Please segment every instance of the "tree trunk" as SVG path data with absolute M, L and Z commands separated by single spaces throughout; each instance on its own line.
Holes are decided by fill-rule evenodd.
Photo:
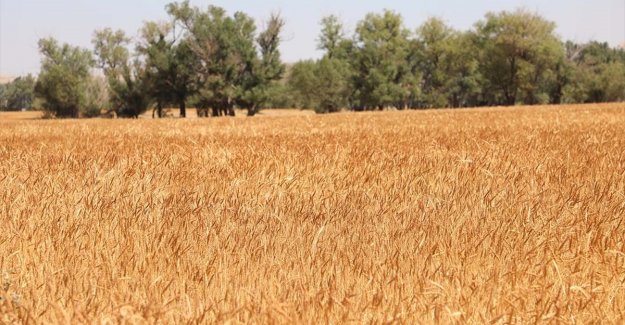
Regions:
M 517 78 L 517 72 L 516 57 L 512 57 L 510 64 L 510 84 L 506 86 L 512 88 L 506 94 L 506 105 L 510 106 L 514 106 L 516 103 L 518 89 Z
M 208 109 L 206 108 L 197 108 L 197 113 L 198 117 L 204 118 L 208 117 Z
M 508 94 L 506 100 L 506 105 L 508 106 L 512 106 L 516 105 L 516 93 L 513 92 L 513 93 Z
M 213 107 L 212 110 L 212 117 L 218 117 L 220 115 L 220 111 L 219 108 L 215 107 Z
M 226 101 L 226 110 L 224 115 L 231 116 L 235 116 L 235 114 L 233 100 L 232 98 L 228 97 Z
M 162 105 L 159 101 L 154 109 L 152 113 L 152 118 L 154 119 L 156 114 L 159 119 L 162 118 Z
M 256 105 L 252 105 L 252 106 L 248 108 L 248 112 L 247 116 L 256 116 L 254 115 L 258 112 L 257 111 Z
M 186 118 L 186 103 L 183 99 L 180 103 L 180 117 L 182 118 Z
M 562 92 L 563 94 L 562 88 L 563 88 L 561 84 L 558 84 L 556 89 L 552 95 L 551 104 L 555 104 L 558 105 L 562 103 Z

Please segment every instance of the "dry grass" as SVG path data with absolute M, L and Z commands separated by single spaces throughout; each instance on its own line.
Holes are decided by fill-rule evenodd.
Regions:
M 11 111 L 12 112 L 0 112 L 0 121 L 3 120 L 28 120 L 41 119 L 43 115 L 44 114 L 40 111 L 15 112 Z
M 108 323 L 156 323 L 212 322 L 291 323 L 395 322 L 416 323 L 495 323 L 556 321 L 566 323 L 625 323 L 625 105 L 588 106 L 349 114 L 241 119 L 42 121 L 0 121 L 0 267 L 2 275 L 0 322 Z

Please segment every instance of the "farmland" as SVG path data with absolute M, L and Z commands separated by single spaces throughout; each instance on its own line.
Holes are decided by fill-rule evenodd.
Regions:
M 558 321 L 566 323 L 625 322 L 625 104 L 606 104 L 599 105 L 350 113 L 327 115 L 258 116 L 254 118 L 127 120 L 40 120 L 0 119 L 0 323 L 155 323 L 217 322 L 284 323 L 404 322 L 409 323 L 493 323 Z

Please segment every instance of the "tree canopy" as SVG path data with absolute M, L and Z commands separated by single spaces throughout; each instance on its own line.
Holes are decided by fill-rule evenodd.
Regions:
M 282 77 L 285 68 L 281 62 L 279 48 L 284 22 L 280 16 L 272 15 L 266 24 L 267 28 L 257 34 L 257 28 L 253 19 L 243 12 L 237 12 L 229 16 L 224 9 L 216 6 L 210 6 L 205 10 L 190 5 L 188 1 L 169 4 L 166 9 L 174 22 L 185 30 L 187 43 L 198 62 L 196 79 L 197 89 L 197 104 L 200 109 L 207 110 L 211 107 L 213 116 L 227 115 L 231 116 L 235 114 L 235 106 L 247 109 L 249 115 L 254 115 L 267 99 L 268 86 Z
M 6 84 L 0 84 L 0 110 L 7 110 L 12 111 L 30 108 L 32 108 L 35 96 L 34 90 L 36 81 L 36 79 L 30 74 L 24 77 L 19 77 L 12 81 Z
M 123 31 L 114 31 L 108 28 L 94 32 L 93 42 L 97 58 L 98 65 L 102 70 L 108 81 L 110 89 L 110 100 L 111 108 L 118 116 L 136 118 L 148 109 L 150 102 L 147 73 L 144 63 L 137 59 L 133 60 L 127 47 L 130 41 Z
M 90 82 L 91 76 L 91 69 L 94 63 L 91 52 L 89 50 L 71 46 L 67 44 L 59 45 L 57 41 L 51 38 L 39 40 L 39 48 L 43 57 L 41 70 L 35 88 L 35 94 L 43 100 L 43 108 L 52 114 L 57 117 L 70 117 L 75 118 L 79 117 L 82 110 L 86 109 L 87 105 L 87 88 Z
M 536 13 L 522 9 L 487 14 L 467 31 L 458 31 L 439 18 L 429 18 L 413 31 L 407 28 L 401 15 L 389 10 L 368 14 L 357 23 L 351 36 L 338 16 L 330 15 L 321 20 L 317 46 L 323 53 L 319 59 L 302 61 L 287 65 L 282 62 L 280 48 L 285 21 L 275 13 L 259 24 L 244 12 L 229 13 L 219 6 L 196 7 L 187 0 L 166 5 L 167 21 L 147 21 L 134 39 L 123 32 L 107 28 L 94 32 L 93 52 L 68 45 L 60 45 L 53 39 L 41 39 L 39 46 L 43 58 L 41 72 L 37 79 L 29 76 L 0 87 L 0 108 L 17 109 L 32 106 L 34 95 L 43 99 L 43 107 L 57 117 L 97 116 L 103 111 L 115 112 L 119 117 L 137 117 L 152 108 L 154 117 L 164 117 L 164 107 L 179 107 L 181 117 L 187 117 L 187 107 L 196 107 L 199 116 L 233 116 L 236 108 L 246 110 L 249 116 L 255 115 L 260 109 L 279 106 L 310 108 L 320 113 L 355 110 L 442 108 L 498 105 L 580 103 L 625 100 L 625 50 L 597 42 L 582 44 L 562 41 L 555 33 L 556 25 Z M 98 78 L 94 68 L 105 78 Z
M 321 112 L 336 111 L 322 107 L 323 99 L 335 97 L 337 87 L 328 87 L 325 91 L 322 85 L 341 85 L 344 109 L 367 110 L 391 107 L 398 109 L 411 108 L 434 108 L 502 105 L 618 101 L 625 100 L 625 50 L 611 48 L 605 43 L 578 44 L 561 41 L 555 33 L 555 24 L 532 12 L 522 9 L 488 14 L 469 31 L 457 31 L 438 18 L 430 18 L 414 31 L 407 30 L 399 14 L 389 11 L 369 14 L 358 23 L 352 38 L 347 37 L 340 21 L 335 15 L 322 19 L 318 47 L 325 55 L 317 61 L 303 61 L 295 64 L 289 80 L 293 103 L 297 106 L 310 106 Z M 328 59 L 342 61 L 329 71 Z

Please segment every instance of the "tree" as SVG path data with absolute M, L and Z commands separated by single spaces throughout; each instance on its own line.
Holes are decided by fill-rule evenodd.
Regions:
M 490 13 L 486 15 L 486 20 L 476 23 L 477 40 L 481 49 L 480 70 L 484 77 L 484 91 L 490 104 L 499 104 L 514 105 L 520 100 L 528 104 L 538 103 L 546 100 L 545 89 L 545 83 L 563 51 L 561 44 L 554 32 L 555 24 L 546 20 L 539 15 L 523 10 L 519 10 L 512 12 Z
M 262 30 L 258 30 L 255 21 L 243 12 L 228 13 L 219 6 L 195 7 L 186 1 L 167 4 L 166 9 L 171 19 L 169 23 L 149 22 L 144 25 L 139 42 L 132 53 L 129 49 L 131 40 L 122 32 L 108 29 L 95 32 L 93 40 L 98 65 L 105 74 L 106 85 L 90 76 L 93 59 L 88 51 L 66 45 L 60 46 L 53 39 L 41 40 L 39 44 L 43 55 L 42 74 L 34 86 L 36 95 L 45 99 L 44 107 L 59 117 L 96 116 L 105 106 L 123 117 L 137 117 L 155 103 L 154 115 L 161 116 L 165 105 L 178 105 L 181 117 L 186 117 L 187 106 L 196 105 L 199 116 L 234 116 L 236 108 L 246 109 L 250 117 L 265 107 L 290 106 L 313 108 L 320 113 L 335 112 L 345 108 L 356 110 L 456 107 L 495 105 L 621 101 L 625 99 L 625 49 L 611 48 L 607 43 L 591 42 L 586 44 L 562 43 L 555 34 L 555 24 L 534 13 L 522 9 L 510 12 L 489 13 L 469 31 L 456 31 L 438 18 L 430 18 L 414 32 L 406 30 L 401 15 L 387 10 L 380 13 L 369 13 L 358 23 L 354 34 L 348 37 L 341 21 L 333 15 L 321 19 L 317 47 L 325 52 L 319 60 L 302 61 L 287 67 L 282 61 L 279 49 L 285 21 L 278 15 L 271 15 Z M 33 78 L 29 76 L 0 87 L 0 107 L 18 109 L 32 105 Z
M 600 76 L 600 82 L 603 86 L 604 92 L 604 98 L 602 98 L 602 101 L 607 102 L 620 102 L 625 101 L 625 64 L 621 62 L 614 62 L 606 65 Z
M 325 84 L 321 85 L 321 89 L 327 89 L 327 94 L 323 92 L 319 95 L 321 99 L 325 98 L 325 105 L 323 99 L 316 108 L 317 112 L 326 112 L 335 111 L 340 108 L 347 107 L 351 109 L 360 104 L 360 99 L 354 86 L 356 77 L 359 76 L 355 73 L 357 66 L 357 61 L 353 60 L 356 55 L 358 50 L 353 39 L 347 39 L 343 23 L 337 17 L 332 15 L 323 18 L 320 23 L 321 27 L 321 33 L 318 39 L 318 48 L 325 51 L 323 58 L 317 62 L 317 74 L 322 73 L 325 75 L 316 75 L 321 79 L 326 79 Z M 331 89 L 325 85 L 334 85 L 336 88 Z M 343 98 L 339 100 L 335 95 L 340 94 Z M 334 104 L 328 105 L 330 100 Z
M 348 105 L 348 100 L 350 93 L 349 67 L 346 62 L 338 59 L 327 58 L 323 58 L 316 63 L 316 84 L 313 89 L 313 93 L 317 97 L 315 109 L 316 113 L 328 113 L 337 112 Z
M 563 89 L 563 97 L 566 102 L 597 102 L 620 101 L 625 100 L 625 76 L 623 72 L 625 65 L 625 50 L 612 48 L 606 43 L 592 42 L 585 44 L 576 44 L 568 41 L 565 45 L 567 52 L 567 78 L 568 84 Z
M 318 48 L 325 51 L 323 58 L 317 61 L 301 61 L 294 66 L 289 77 L 289 85 L 297 95 L 301 106 L 314 109 L 318 113 L 327 113 L 336 112 L 345 107 L 349 106 L 350 101 L 353 97 L 352 86 L 352 67 L 348 56 L 353 50 L 352 43 L 345 39 L 343 26 L 336 16 L 327 16 L 320 21 L 321 33 L 318 39 Z
M 32 107 L 35 95 L 34 91 L 36 80 L 31 74 L 24 77 L 19 77 L 9 83 L 4 85 L 0 85 L 0 109 L 14 110 L 18 110 Z
M 0 110 L 3 110 L 7 108 L 7 84 L 0 84 Z
M 347 62 L 339 59 L 325 57 L 317 61 L 302 61 L 297 63 L 293 68 L 289 81 L 289 85 L 297 95 L 295 97 L 299 99 L 299 106 L 307 108 L 312 108 L 318 113 L 329 113 L 336 112 L 350 105 L 348 101 L 351 89 L 350 80 L 348 76 L 349 66 Z
M 417 31 L 418 53 L 419 67 L 422 74 L 422 105 L 426 107 L 445 107 L 449 106 L 449 95 L 452 79 L 456 72 L 453 65 L 455 57 L 452 56 L 454 37 L 455 31 L 446 25 L 442 20 L 435 18 L 431 18 L 424 23 Z
M 83 110 L 83 117 L 96 117 L 101 115 L 102 111 L 110 106 L 109 101 L 109 88 L 107 82 L 105 78 L 93 76 L 88 80 L 87 86 L 85 106 Z
M 108 28 L 95 32 L 92 42 L 94 46 L 98 65 L 103 71 L 107 79 L 110 90 L 110 102 L 112 109 L 120 117 L 127 117 L 138 118 L 138 116 L 146 111 L 150 103 L 149 93 L 146 69 L 142 62 L 136 59 L 131 61 L 129 49 L 128 51 L 127 47 L 130 41 L 123 31 L 114 31 Z
M 157 103 L 157 116 L 162 117 L 162 107 L 167 104 L 173 104 L 178 105 L 180 112 L 180 117 L 186 117 L 186 109 L 189 98 L 195 93 L 195 71 L 197 67 L 197 61 L 195 55 L 190 46 L 189 41 L 177 35 L 172 25 L 153 22 L 147 22 L 142 29 L 142 44 L 138 45 L 138 50 L 145 58 L 147 74 L 149 81 L 149 94 Z
M 268 87 L 267 92 L 267 100 L 265 104 L 265 108 L 292 108 L 297 107 L 292 89 L 288 85 L 288 80 L 285 75 L 280 81 L 273 83 Z
M 319 106 L 317 95 L 312 91 L 316 86 L 318 81 L 316 76 L 317 70 L 316 62 L 312 60 L 303 60 L 305 61 L 300 61 L 294 64 L 288 78 L 288 83 L 289 87 L 293 93 L 294 102 L 297 107 L 304 108 L 313 108 Z
M 253 116 L 258 112 L 259 108 L 266 104 L 269 100 L 269 92 L 271 88 L 282 76 L 285 70 L 285 66 L 281 61 L 279 47 L 281 40 L 280 35 L 284 26 L 284 21 L 279 15 L 273 14 L 270 18 L 267 24 L 267 28 L 259 34 L 256 40 L 260 53 L 260 58 L 251 55 L 247 57 L 251 60 L 247 64 L 249 68 L 244 70 L 237 98 L 237 103 L 242 107 L 248 109 L 248 116 Z
M 336 57 L 337 53 L 341 47 L 341 43 L 345 40 L 345 36 L 344 27 L 337 16 L 331 15 L 326 17 L 322 18 L 320 24 L 322 28 L 321 33 L 318 39 L 318 43 L 317 48 L 326 52 L 326 56 L 331 59 Z
M 37 82 L 35 86 L 35 95 L 43 100 L 43 108 L 50 113 L 57 117 L 63 118 L 68 117 L 77 118 L 85 107 L 87 96 L 87 87 L 90 77 L 90 70 L 93 65 L 93 59 L 90 51 L 65 44 L 61 46 L 52 38 L 39 40 L 39 47 L 40 51 L 43 56 L 41 71 Z
M 448 82 L 446 91 L 447 93 L 449 106 L 454 107 L 466 107 L 484 105 L 481 97 L 482 91 L 480 86 L 483 82 L 483 78 L 479 71 L 479 50 L 474 41 L 474 35 L 470 32 L 456 33 L 451 38 L 449 51 L 450 73 L 451 77 Z
M 404 82 L 414 80 L 407 74 L 410 70 L 406 69 L 409 44 L 408 38 L 409 33 L 403 25 L 402 16 L 387 10 L 382 14 L 368 14 L 364 20 L 359 23 L 356 30 L 357 36 L 355 74 L 355 85 L 359 90 L 359 104 L 365 108 L 376 108 L 381 109 L 388 106 L 395 106 L 399 103 L 406 102 L 410 96 L 410 92 L 406 89 L 413 87 L 405 87 Z
M 198 96 L 198 103 L 201 109 L 212 108 L 212 116 L 227 115 L 235 115 L 234 109 L 237 78 L 250 60 L 250 54 L 253 49 L 253 37 L 255 29 L 252 19 L 242 13 L 237 13 L 234 18 L 227 16 L 225 10 L 219 7 L 211 6 L 205 11 L 190 6 L 189 1 L 185 1 L 181 3 L 172 3 L 167 6 L 167 11 L 177 24 L 181 24 L 188 34 L 191 48 L 199 60 Z
M 284 71 L 284 67 L 280 60 L 280 53 L 278 49 L 280 42 L 280 34 L 284 25 L 282 18 L 277 15 L 272 15 L 265 30 L 257 36 L 255 23 L 252 18 L 240 11 L 229 17 L 224 9 L 216 6 L 209 6 L 206 11 L 190 5 L 188 0 L 180 3 L 172 3 L 167 6 L 167 11 L 177 24 L 183 27 L 187 34 L 189 46 L 199 61 L 198 70 L 199 74 L 197 100 L 203 111 L 212 108 L 212 116 L 228 115 L 233 116 L 235 106 L 246 108 L 249 115 L 254 115 L 267 100 L 268 90 L 274 82 L 280 79 Z
M 421 86 L 422 94 L 419 101 L 419 106 L 428 108 L 435 107 L 462 107 L 477 104 L 479 95 L 479 82 L 477 50 L 474 44 L 471 33 L 461 33 L 448 26 L 441 20 L 437 18 L 430 18 L 417 29 L 417 44 L 416 57 L 418 68 L 421 74 Z

